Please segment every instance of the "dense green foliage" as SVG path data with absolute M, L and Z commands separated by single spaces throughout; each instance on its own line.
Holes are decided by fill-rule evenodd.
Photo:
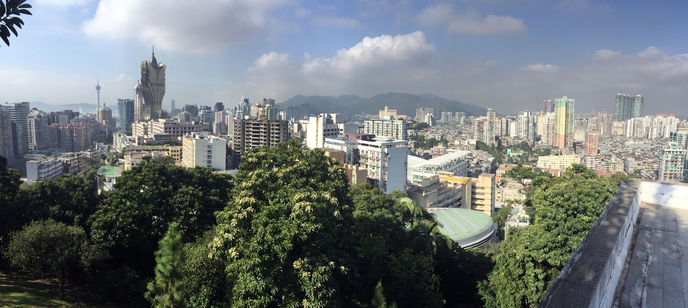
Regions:
M 488 280 L 481 282 L 480 292 L 485 302 L 485 307 L 536 307 L 553 281 L 576 249 L 618 188 L 618 182 L 610 178 L 597 177 L 594 171 L 579 165 L 574 165 L 560 178 L 553 178 L 540 174 L 533 177 L 533 184 L 528 192 L 528 204 L 532 205 L 531 225 L 521 231 L 509 233 L 507 240 L 502 243 L 495 270 L 489 276 Z
M 73 238 L 81 259 L 70 259 L 67 278 L 79 284 L 87 284 L 93 293 L 114 306 L 201 307 L 389 307 L 510 307 L 535 306 L 584 236 L 624 177 L 598 178 L 594 172 L 576 164 L 559 179 L 547 173 L 523 167 L 513 168 L 506 176 L 534 181 L 525 188 L 533 225 L 522 231 L 510 233 L 508 240 L 485 251 L 463 249 L 442 235 L 433 216 L 398 190 L 387 195 L 367 184 L 349 186 L 341 164 L 324 156 L 323 151 L 303 148 L 296 140 L 270 148 L 254 148 L 246 153 L 235 178 L 200 167 L 188 169 L 149 159 L 118 177 L 114 191 L 97 195 L 93 170 L 71 178 L 59 178 L 20 188 L 18 174 L 0 163 L 0 180 L 3 247 L 8 261 L 20 254 L 9 250 L 7 235 L 34 221 L 38 224 L 58 224 L 76 232 Z M 506 208 L 494 217 L 501 226 L 508 213 Z
M 407 127 L 407 129 L 419 130 L 423 130 L 430 127 L 429 123 L 421 122 L 414 125 Z
M 535 149 L 526 142 L 524 141 L 518 144 L 510 146 L 503 146 L 500 139 L 498 140 L 496 145 L 493 144 L 489 146 L 482 141 L 478 140 L 476 144 L 477 149 L 484 151 L 493 156 L 496 164 L 523 164 L 523 165 L 536 163 L 539 156 L 546 156 L 551 154 L 551 149 Z M 518 151 L 522 152 L 521 156 L 510 157 L 507 153 L 509 149 L 513 152 Z
M 232 307 L 269 307 L 275 305 L 284 306 L 335 307 L 342 306 L 348 294 L 342 290 L 354 271 L 350 230 L 353 223 L 352 207 L 347 192 L 346 175 L 340 164 L 324 158 L 322 151 L 303 149 L 300 143 L 293 141 L 287 144 L 283 143 L 274 148 L 256 148 L 245 155 L 235 179 L 237 185 L 232 193 L 233 199 L 223 211 L 218 213 L 217 235 L 212 244 L 215 256 L 228 260 L 227 279 L 232 286 L 230 298 Z
M 433 138 L 426 139 L 424 135 L 415 135 L 411 137 L 411 139 L 417 141 L 417 143 L 416 148 L 427 149 L 437 146 L 441 143 L 445 145 L 445 147 L 448 143 L 448 142 L 444 137 L 440 140 Z
M 88 266 L 98 254 L 94 252 L 98 250 L 89 244 L 84 230 L 77 226 L 71 226 L 51 220 L 33 222 L 20 230 L 12 233 L 11 239 L 4 252 L 12 265 L 37 275 L 46 275 L 59 278 L 60 284 L 60 299 L 64 301 L 64 286 L 67 273 L 75 270 L 79 265 Z

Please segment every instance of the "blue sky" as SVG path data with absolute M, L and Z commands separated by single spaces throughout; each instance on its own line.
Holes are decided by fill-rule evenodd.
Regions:
M 30 0 L 33 16 L 24 16 L 25 26 L 16 37 L 11 37 L 11 46 L 0 48 L 0 102 L 40 101 L 49 104 L 96 103 L 95 82 L 100 79 L 102 102 L 115 105 L 117 98 L 133 98 L 133 88 L 140 75 L 140 61 L 149 59 L 154 44 L 158 61 L 166 64 L 167 89 L 163 105 L 175 99 L 178 107 L 187 104 L 212 105 L 219 100 L 232 107 L 244 94 L 255 103 L 265 97 L 275 98 L 278 103 L 296 95 L 358 95 L 365 98 L 386 92 L 431 93 L 447 98 L 496 109 L 500 113 L 515 113 L 523 109 L 540 110 L 544 99 L 566 96 L 576 98 L 576 112 L 596 110 L 613 112 L 615 93 L 645 96 L 645 114 L 672 113 L 688 116 L 688 1 L 506 0 L 407 1 L 385 0 L 311 1 L 285 0 L 214 0 L 192 1 L 164 0 Z

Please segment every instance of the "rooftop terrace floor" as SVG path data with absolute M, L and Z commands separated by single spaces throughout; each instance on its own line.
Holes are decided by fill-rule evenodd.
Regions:
M 620 308 L 633 307 L 688 307 L 688 210 L 653 204 L 649 204 L 642 202 L 639 214 L 638 225 L 630 253 L 627 257 L 625 266 L 615 293 L 614 306 Z

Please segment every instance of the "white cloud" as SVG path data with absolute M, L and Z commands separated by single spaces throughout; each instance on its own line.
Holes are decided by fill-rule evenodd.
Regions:
M 471 15 L 464 17 L 459 17 L 451 22 L 448 27 L 448 31 L 461 34 L 478 35 L 491 35 L 495 34 L 512 35 L 521 35 L 527 33 L 527 30 L 525 24 L 522 19 L 518 19 L 508 16 L 503 16 L 489 15 L 482 19 L 471 14 Z
M 538 64 L 533 64 L 522 67 L 522 70 L 536 71 L 541 72 L 557 72 L 561 70 L 561 68 L 557 66 L 549 64 L 544 64 L 536 63 Z
M 449 58 L 440 58 L 434 45 L 426 41 L 425 35 L 420 31 L 409 34 L 394 36 L 367 37 L 352 47 L 340 50 L 330 57 L 322 58 L 306 55 L 301 59 L 296 59 L 287 54 L 274 52 L 265 54 L 256 60 L 249 70 L 246 82 L 234 85 L 230 91 L 236 97 L 245 94 L 276 98 L 278 102 L 298 94 L 305 95 L 344 95 L 351 94 L 366 97 L 388 92 L 433 93 L 446 98 L 494 108 L 501 113 L 514 113 L 524 109 L 539 110 L 543 99 L 551 99 L 566 95 L 576 99 L 576 110 L 583 112 L 593 109 L 613 111 L 613 100 L 616 93 L 642 94 L 646 99 L 645 113 L 686 113 L 688 90 L 685 86 L 688 82 L 688 54 L 669 56 L 652 47 L 638 53 L 625 55 L 617 51 L 600 50 L 585 63 L 568 66 L 538 63 L 519 67 L 506 67 L 488 59 L 475 59 L 456 56 Z
M 176 0 L 101 0 L 93 19 L 86 21 L 82 27 L 89 36 L 119 39 L 132 38 L 148 45 L 155 45 L 163 49 L 197 53 L 217 51 L 244 41 L 258 33 L 270 33 L 278 28 L 268 13 L 285 4 L 287 0 L 209 0 L 200 2 Z
M 91 0 L 37 0 L 37 5 L 59 7 L 80 6 L 85 4 L 89 2 L 91 2 Z
M 447 32 L 469 35 L 522 35 L 527 33 L 527 28 L 523 20 L 508 16 L 503 16 L 491 15 L 484 16 L 475 10 L 470 10 L 457 14 L 454 10 L 452 4 L 438 4 L 438 5 L 426 8 L 416 17 L 417 22 L 423 25 L 447 25 Z
M 614 51 L 606 49 L 601 49 L 603 50 L 597 50 L 593 55 L 593 59 L 600 61 L 602 61 L 610 59 L 614 57 L 621 56 L 623 52 L 618 51 Z
M 425 8 L 418 16 L 417 19 L 421 24 L 428 25 L 445 24 L 451 21 L 454 17 L 453 8 L 451 4 L 439 4 L 439 5 L 432 7 Z

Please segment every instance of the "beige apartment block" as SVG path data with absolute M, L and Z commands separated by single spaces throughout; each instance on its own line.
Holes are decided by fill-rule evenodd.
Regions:
M 573 164 L 580 164 L 581 160 L 580 156 L 576 155 L 561 155 L 557 156 L 542 156 L 538 158 L 537 167 L 541 169 L 560 169 L 565 170 Z
M 485 173 L 478 176 L 479 177 L 472 182 L 472 190 L 471 209 L 483 212 L 491 217 L 495 207 L 495 174 L 487 174 Z

